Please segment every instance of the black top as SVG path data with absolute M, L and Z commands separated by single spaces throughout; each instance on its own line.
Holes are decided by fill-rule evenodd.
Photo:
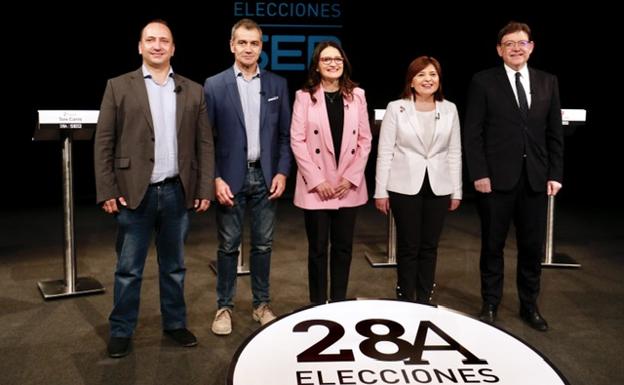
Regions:
M 344 120 L 344 107 L 342 94 L 338 91 L 334 92 L 325 92 L 325 99 L 329 121 L 334 147 L 336 162 L 338 165 L 342 140 Z

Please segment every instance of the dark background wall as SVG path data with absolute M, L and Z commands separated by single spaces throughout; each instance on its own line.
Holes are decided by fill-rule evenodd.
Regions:
M 618 98 L 609 97 L 607 92 L 616 93 L 622 77 L 613 71 L 621 65 L 608 61 L 621 44 L 610 30 L 615 30 L 613 11 L 596 5 L 543 11 L 539 3 L 508 6 L 475 1 L 456 6 L 443 2 L 398 1 L 338 1 L 342 13 L 338 21 L 343 27 L 330 32 L 340 38 L 354 68 L 354 77 L 366 91 L 370 108 L 383 108 L 401 92 L 406 67 L 412 59 L 424 53 L 439 58 L 443 68 L 443 85 L 447 99 L 456 103 L 462 116 L 469 82 L 473 73 L 501 63 L 495 49 L 497 31 L 509 20 L 525 21 L 531 25 L 536 46 L 529 65 L 559 75 L 562 108 L 586 108 L 588 123 L 566 139 L 566 171 L 561 201 L 579 204 L 609 204 L 622 162 L 619 156 L 622 125 L 618 116 Z M 233 61 L 228 45 L 231 25 L 240 17 L 234 14 L 234 2 L 229 0 L 190 5 L 173 3 L 161 8 L 147 6 L 142 10 L 131 10 L 121 7 L 93 5 L 83 8 L 56 6 L 25 10 L 4 17 L 19 21 L 20 28 L 3 26 L 3 34 L 8 40 L 3 76 L 5 103 L 1 127 L 6 134 L 2 148 L 3 180 L 2 196 L 7 207 L 61 205 L 60 143 L 31 141 L 38 109 L 98 109 L 107 79 L 138 68 L 140 63 L 137 47 L 140 29 L 148 21 L 157 17 L 169 21 L 176 41 L 176 53 L 172 63 L 176 71 L 199 82 L 231 65 Z M 94 202 L 92 142 L 76 142 L 74 148 L 75 197 L 78 202 Z M 305 72 L 279 72 L 288 78 L 292 93 L 302 84 Z M 270 20 L 252 17 L 262 24 Z

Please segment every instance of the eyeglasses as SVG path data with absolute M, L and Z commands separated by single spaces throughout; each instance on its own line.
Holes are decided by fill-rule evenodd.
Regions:
M 529 47 L 532 42 L 527 40 L 513 41 L 509 40 L 501 43 L 501 47 L 502 46 L 508 49 L 509 49 L 517 47 L 521 48 L 525 48 Z
M 341 57 L 322 57 L 318 60 L 320 60 L 320 62 L 326 65 L 330 65 L 333 62 L 338 65 L 344 64 L 343 63 L 344 59 Z

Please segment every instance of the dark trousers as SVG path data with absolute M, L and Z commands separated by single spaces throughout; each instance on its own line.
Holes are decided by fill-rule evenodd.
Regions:
M 110 333 L 112 337 L 131 337 L 136 327 L 139 312 L 140 292 L 144 267 L 152 234 L 155 234 L 155 239 L 159 272 L 160 302 L 163 330 L 176 329 L 186 327 L 186 307 L 184 297 L 184 282 L 186 269 L 184 263 L 184 246 L 189 226 L 189 216 L 185 204 L 184 194 L 181 183 L 176 181 L 158 186 L 149 186 L 140 205 L 133 211 L 122 206 L 116 217 L 119 226 L 116 245 L 117 261 L 114 284 L 114 306 L 109 318 L 110 324 Z
M 251 244 L 249 261 L 252 295 L 252 304 L 255 309 L 262 304 L 270 302 L 270 269 L 273 237 L 277 207 L 277 201 L 268 199 L 269 191 L 264 179 L 261 168 L 249 168 L 242 189 L 235 195 L 233 208 L 217 204 L 217 233 L 218 237 L 217 262 L 217 305 L 219 309 L 226 307 L 233 308 L 236 291 L 237 275 L 237 265 L 246 208 L 249 207 Z
M 327 301 L 328 278 L 327 274 L 328 266 L 328 245 L 329 247 L 329 266 L 330 282 L 329 299 L 333 301 L 346 299 L 352 252 L 353 237 L 357 211 L 357 207 L 349 207 L 336 210 L 304 210 L 304 215 L 308 245 L 308 269 L 310 301 L 316 304 L 321 304 Z
M 404 299 L 421 303 L 429 303 L 433 287 L 436 265 L 438 244 L 444 221 L 450 202 L 450 196 L 436 196 L 431 190 L 427 176 L 420 191 L 417 195 L 406 195 L 389 191 L 390 206 L 396 223 L 397 243 L 397 268 L 398 284 Z
M 512 220 L 516 229 L 517 251 L 517 272 L 516 276 L 518 293 L 521 305 L 528 308 L 534 308 L 538 296 L 540 287 L 541 265 L 545 232 L 547 198 L 545 192 L 535 192 L 531 189 L 524 171 L 516 187 L 510 191 L 493 191 L 487 194 L 478 194 L 478 210 L 481 221 L 482 244 L 480 261 L 482 296 L 484 302 L 494 305 L 498 305 L 502 299 L 504 267 L 503 249 Z

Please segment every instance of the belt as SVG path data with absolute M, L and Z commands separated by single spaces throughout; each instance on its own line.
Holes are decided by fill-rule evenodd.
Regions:
M 247 161 L 247 168 L 261 168 L 261 164 L 260 160 L 257 160 L 253 161 Z
M 170 177 L 163 180 L 155 183 L 152 183 L 148 186 L 153 187 L 159 187 L 168 184 L 177 183 L 179 180 L 179 176 L 173 176 L 175 177 Z

